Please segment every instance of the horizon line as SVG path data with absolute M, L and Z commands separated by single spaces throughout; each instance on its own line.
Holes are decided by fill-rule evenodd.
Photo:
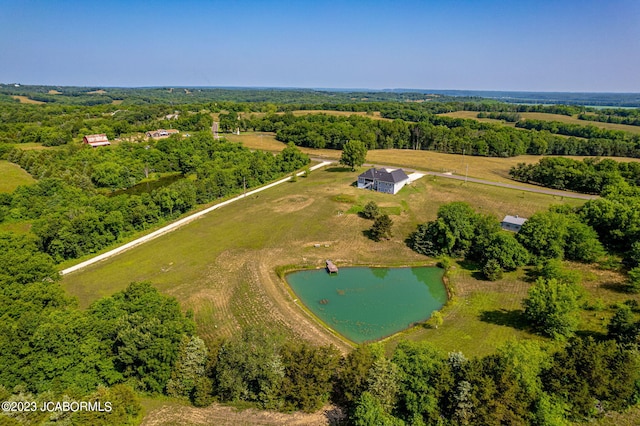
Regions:
M 570 94 L 593 94 L 640 95 L 640 92 L 593 91 L 525 90 L 478 89 L 436 89 L 414 88 L 385 88 L 381 89 L 365 88 L 310 87 L 294 86 L 232 86 L 190 85 L 152 85 L 148 86 L 104 85 L 74 85 L 40 84 L 12 82 L 10 83 L 0 83 L 0 86 L 7 86 L 22 87 L 37 86 L 59 88 L 67 87 L 72 88 L 137 89 L 180 88 L 207 89 L 263 90 L 297 90 L 320 91 L 351 92 L 393 92 L 404 93 L 419 92 L 425 94 L 443 92 L 481 92 L 504 93 L 521 93 Z

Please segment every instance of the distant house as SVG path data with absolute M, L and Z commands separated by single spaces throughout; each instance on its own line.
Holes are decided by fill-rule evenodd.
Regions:
M 522 226 L 527 219 L 526 218 L 522 218 L 518 216 L 512 216 L 508 215 L 504 217 L 501 223 L 502 229 L 515 232 L 519 232 Z
M 85 135 L 83 138 L 83 143 L 86 144 L 90 145 L 92 147 L 106 146 L 110 145 L 110 143 L 106 135 L 107 134 L 96 134 L 92 135 Z
M 391 194 L 396 194 L 403 186 L 409 182 L 409 176 L 401 169 L 378 169 L 372 168 L 358 176 L 358 180 L 357 184 L 358 188 L 368 189 Z
M 157 129 L 159 130 L 150 131 L 146 132 L 146 136 L 151 138 L 158 139 L 165 138 L 171 136 L 171 135 L 179 133 L 179 131 L 174 129 L 164 130 L 166 129 Z

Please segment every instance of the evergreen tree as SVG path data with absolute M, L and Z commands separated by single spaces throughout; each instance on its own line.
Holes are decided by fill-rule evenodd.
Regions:
M 383 238 L 389 239 L 392 235 L 391 230 L 393 223 L 389 216 L 384 214 L 377 217 L 369 231 L 370 238 L 375 241 L 379 241 Z

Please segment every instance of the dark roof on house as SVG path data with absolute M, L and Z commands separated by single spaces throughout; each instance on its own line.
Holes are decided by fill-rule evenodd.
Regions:
M 372 168 L 358 176 L 363 178 L 385 182 L 394 183 L 394 184 L 408 179 L 408 175 L 401 169 L 396 169 L 390 172 L 384 169 L 378 169 Z

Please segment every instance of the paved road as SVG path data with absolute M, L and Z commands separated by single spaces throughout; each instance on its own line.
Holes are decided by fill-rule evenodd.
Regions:
M 85 261 L 65 269 L 60 272 L 62 276 L 76 271 L 103 260 L 107 259 L 134 247 L 135 247 L 181 227 L 198 218 L 212 211 L 239 200 L 246 197 L 257 193 L 289 181 L 292 177 L 288 177 L 267 185 L 260 187 L 228 200 L 214 205 L 204 210 L 195 213 L 170 224 L 149 234 Z M 331 164 L 331 162 L 324 161 L 310 168 L 312 171 Z M 306 172 L 300 172 L 296 175 L 301 176 Z
M 468 177 L 469 178 L 463 176 L 448 174 L 433 172 L 421 172 L 429 175 L 458 180 L 507 188 L 524 191 L 571 198 L 588 200 L 598 198 L 598 196 L 551 189 L 543 188 L 535 188 L 522 186 L 515 184 L 503 183 Z

